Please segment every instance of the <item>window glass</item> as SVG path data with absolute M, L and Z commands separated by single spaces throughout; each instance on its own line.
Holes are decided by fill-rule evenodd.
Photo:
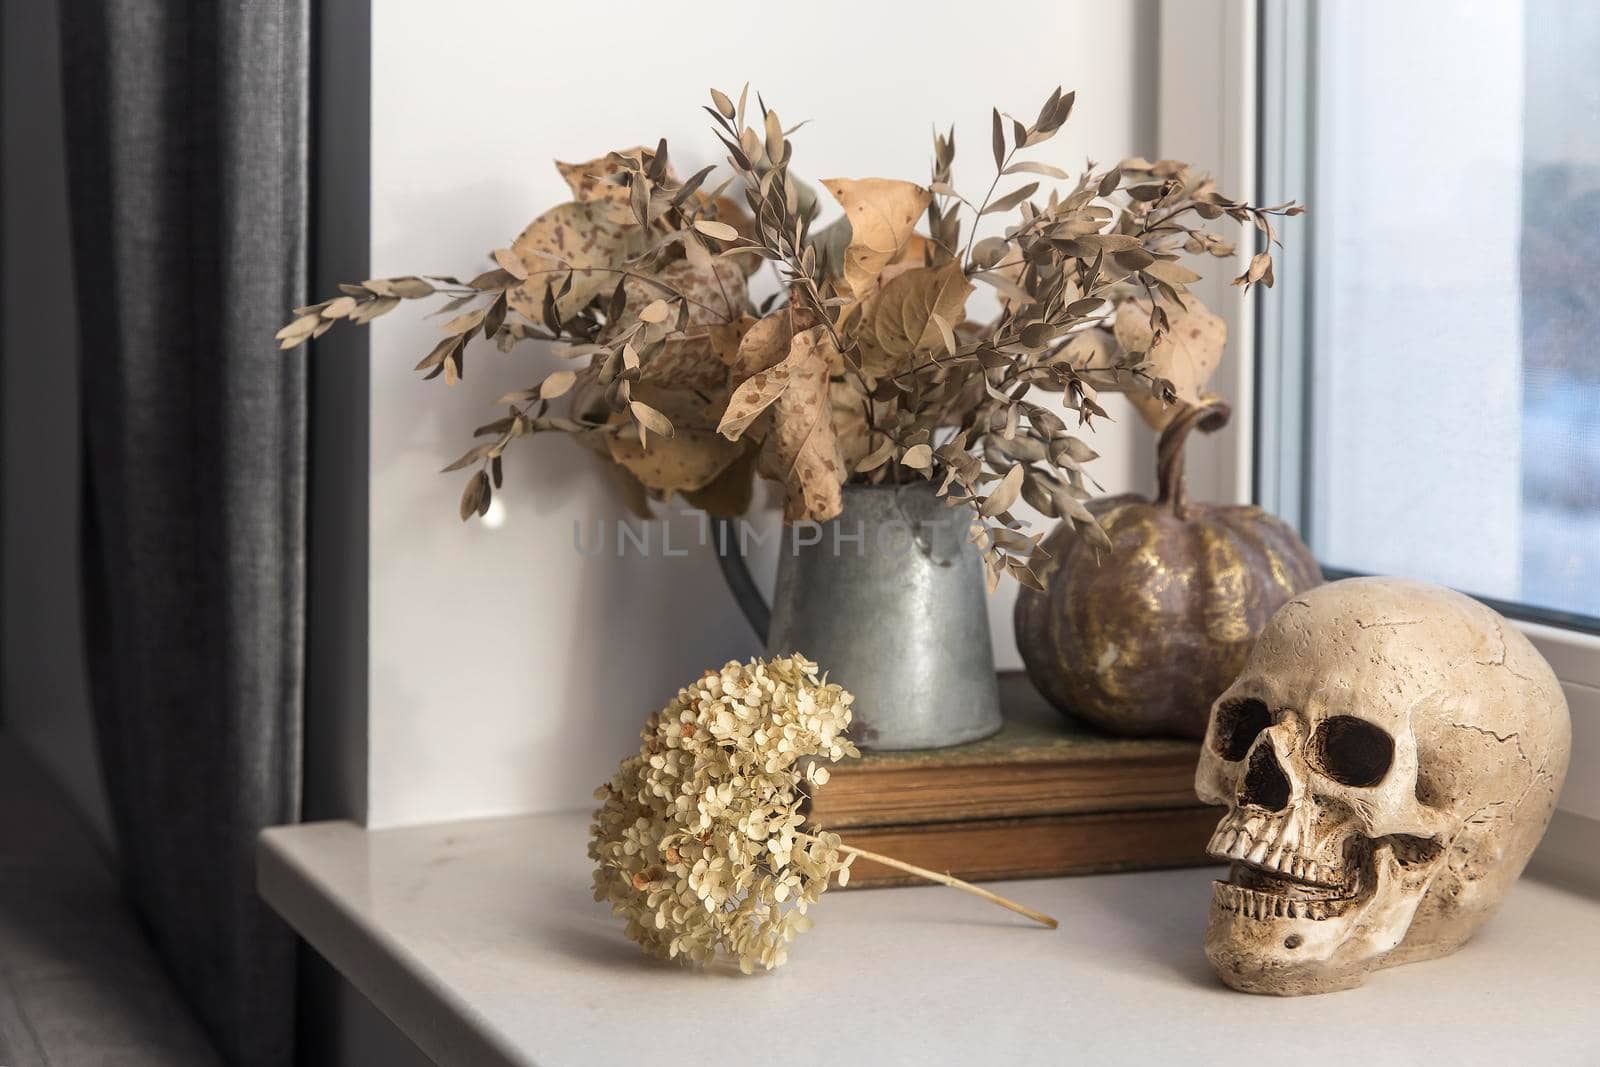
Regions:
M 1584 616 L 1600 616 L 1600 60 L 1600 4 L 1581 0 L 1465 1 L 1409 0 L 1404 4 L 1315 4 L 1315 95 L 1310 142 L 1312 233 L 1309 309 L 1307 533 L 1324 564 L 1363 572 L 1410 574 L 1486 596 Z

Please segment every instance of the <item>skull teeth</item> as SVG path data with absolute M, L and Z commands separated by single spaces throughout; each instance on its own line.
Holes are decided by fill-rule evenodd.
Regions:
M 1265 920 L 1280 918 L 1322 920 L 1343 913 L 1349 900 L 1303 900 L 1265 891 L 1251 889 L 1224 882 L 1214 882 L 1214 904 L 1225 911 L 1239 914 L 1247 918 Z
M 1347 882 L 1340 873 L 1301 854 L 1298 848 L 1298 834 L 1290 823 L 1259 825 L 1253 834 L 1249 825 L 1219 827 L 1209 842 L 1207 852 L 1215 858 L 1240 861 L 1258 869 L 1310 885 L 1326 888 L 1339 888 Z

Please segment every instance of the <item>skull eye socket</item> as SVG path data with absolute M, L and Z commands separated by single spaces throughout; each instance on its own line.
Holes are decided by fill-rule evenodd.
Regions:
M 1216 713 L 1216 727 L 1213 733 L 1213 749 L 1224 759 L 1230 761 L 1242 760 L 1259 734 L 1271 724 L 1271 715 L 1267 705 L 1259 699 L 1247 698 L 1219 707 Z
M 1308 751 L 1310 762 L 1322 773 L 1340 784 L 1353 787 L 1370 787 L 1381 782 L 1389 770 L 1394 754 L 1394 741 L 1385 731 L 1373 724 L 1352 716 L 1335 716 L 1324 721 L 1315 728 Z

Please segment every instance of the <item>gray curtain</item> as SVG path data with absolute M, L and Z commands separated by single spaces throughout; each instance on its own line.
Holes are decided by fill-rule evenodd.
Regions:
M 162 957 L 224 1056 L 237 1065 L 283 1065 L 292 1061 L 294 942 L 254 893 L 253 838 L 262 826 L 296 820 L 299 804 L 304 590 L 305 377 L 302 357 L 279 354 L 271 338 L 289 308 L 304 302 L 306 216 L 307 0 L 63 0 L 61 13 L 70 199 L 82 352 L 81 407 L 85 437 L 84 553 L 91 683 L 100 750 L 129 893 Z

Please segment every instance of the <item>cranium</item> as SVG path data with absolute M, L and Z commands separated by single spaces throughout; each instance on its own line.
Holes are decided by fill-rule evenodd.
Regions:
M 1200 799 L 1229 808 L 1209 846 L 1210 855 L 1233 862 L 1226 881 L 1216 882 L 1205 941 L 1207 956 L 1226 984 L 1246 991 L 1287 995 L 1329 991 L 1358 985 L 1375 968 L 1437 957 L 1457 949 L 1493 913 L 1529 858 L 1549 822 L 1569 761 L 1570 727 L 1565 698 L 1551 669 L 1522 634 L 1485 606 L 1455 592 L 1415 581 L 1360 577 L 1318 587 L 1286 603 L 1269 621 L 1238 680 L 1214 703 L 1195 783 Z

